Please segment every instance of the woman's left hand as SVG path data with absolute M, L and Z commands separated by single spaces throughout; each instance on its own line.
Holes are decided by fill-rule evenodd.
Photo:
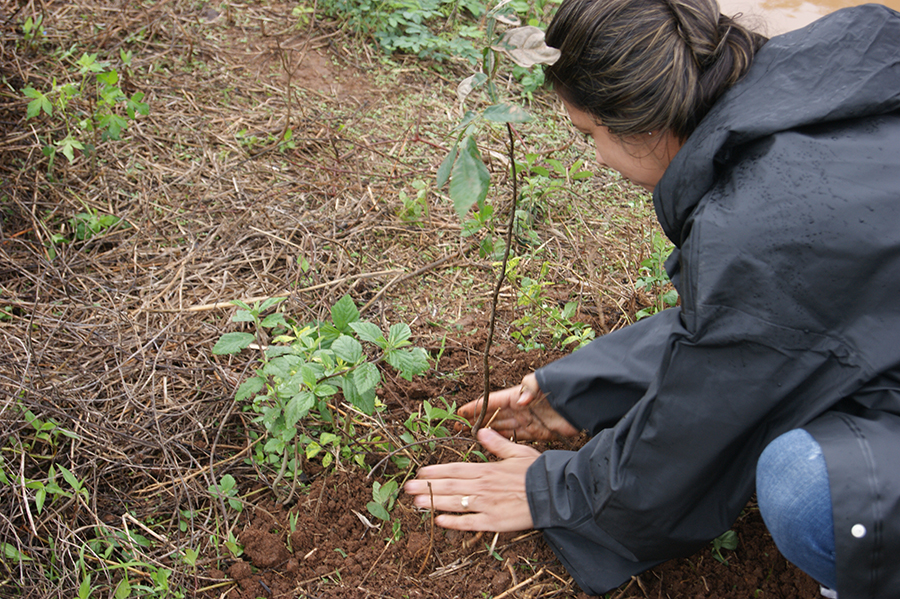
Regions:
M 441 527 L 462 530 L 506 532 L 533 529 L 533 522 L 528 504 L 525 487 L 526 470 L 540 456 L 540 452 L 530 447 L 512 443 L 491 429 L 480 429 L 477 438 L 487 450 L 503 461 L 482 463 L 456 463 L 427 466 L 420 469 L 416 479 L 408 481 L 403 489 L 414 497 L 414 503 L 417 507 L 429 509 L 433 506 L 437 512 L 455 512 L 459 515 L 442 514 L 435 518 L 435 523 Z

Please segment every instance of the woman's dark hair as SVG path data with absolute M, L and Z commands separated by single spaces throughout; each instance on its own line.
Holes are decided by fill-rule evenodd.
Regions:
M 546 78 L 566 101 L 594 116 L 615 135 L 623 137 L 654 131 L 670 131 L 681 140 L 686 139 L 720 96 L 746 73 L 756 52 L 767 40 L 720 13 L 716 0 L 564 0 L 546 33 L 546 44 L 562 51 L 559 60 L 545 70 Z

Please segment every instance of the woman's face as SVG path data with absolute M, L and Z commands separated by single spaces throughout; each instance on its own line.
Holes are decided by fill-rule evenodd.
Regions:
M 637 136 L 624 140 L 610 133 L 608 128 L 597 122 L 593 116 L 563 100 L 564 105 L 572 123 L 579 131 L 591 137 L 595 146 L 597 162 L 620 173 L 623 177 L 652 192 L 674 156 L 682 144 L 668 132 L 661 134 L 655 132 L 651 135 Z

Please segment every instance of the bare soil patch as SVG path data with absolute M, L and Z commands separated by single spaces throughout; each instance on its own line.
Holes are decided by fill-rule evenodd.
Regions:
M 401 496 L 392 513 L 402 534 L 394 543 L 389 524 L 373 530 L 363 522 L 373 482 L 347 463 L 325 469 L 311 459 L 290 502 L 278 503 L 270 474 L 251 458 L 260 430 L 233 395 L 254 362 L 250 356 L 214 357 L 210 349 L 223 332 L 238 330 L 229 300 L 286 296 L 284 311 L 305 322 L 326 319 L 335 300 L 350 293 L 366 318 L 381 325 L 406 321 L 436 363 L 432 372 L 409 383 L 385 370 L 380 425 L 386 434 L 400 434 L 402 423 L 428 400 L 462 403 L 479 397 L 487 303 L 496 267 L 460 236 L 460 223 L 439 190 L 428 191 L 428 213 L 416 222 L 405 219 L 401 191 L 415 197 L 414 181 L 430 181 L 448 146 L 446 135 L 456 104 L 453 84 L 414 61 L 383 67 L 373 49 L 318 13 L 300 30 L 291 4 L 263 3 L 15 2 L 0 0 L 0 326 L 0 540 L 3 550 L 0 597 L 73 597 L 90 571 L 94 596 L 111 596 L 128 579 L 136 596 L 267 597 L 582 597 L 538 533 L 475 536 L 436 529 Z M 578 316 L 600 334 L 626 325 L 649 300 L 633 286 L 654 223 L 646 198 L 614 176 L 598 173 L 587 192 L 569 189 L 544 199 L 534 225 L 540 247 L 518 242 L 522 273 L 547 279 L 550 302 L 579 301 Z M 735 527 L 741 542 L 722 565 L 709 550 L 660 566 L 612 593 L 611 597 L 814 597 L 816 585 L 779 556 L 751 503 Z M 47 91 L 57 82 L 78 80 L 72 64 L 84 52 L 96 53 L 120 73 L 125 94 L 144 91 L 151 112 L 132 121 L 119 140 L 85 137 L 97 147 L 91 156 L 78 152 L 72 162 L 58 155 L 52 174 L 42 149 L 63 139 L 67 128 L 55 115 L 26 119 L 25 86 Z M 510 337 L 521 311 L 513 287 L 505 287 L 491 364 L 494 387 L 509 386 L 562 351 L 521 352 Z M 570 163 L 591 153 L 571 132 L 545 138 L 542 127 L 566 131 L 551 98 L 539 95 L 533 108 L 543 115 L 540 126 L 522 128 L 522 149 Z M 457 460 L 472 446 L 470 441 L 421 446 L 413 455 L 420 464 Z M 498 186 L 497 210 L 505 211 L 504 138 L 482 140 Z M 244 509 L 239 513 L 213 498 L 208 489 L 226 474 L 235 477 Z M 122 223 L 78 239 L 77 224 L 80 215 L 116 215 Z M 73 124 L 94 109 L 87 95 L 72 100 Z M 43 33 L 29 39 L 22 24 L 41 15 Z M 374 480 L 413 475 L 390 466 L 375 471 Z M 224 546 L 229 530 L 244 548 L 239 557 Z M 374 466 L 385 454 L 372 449 L 365 462 Z M 63 468 L 81 485 L 81 493 L 62 476 Z M 122 63 L 120 50 L 134 53 L 129 67 Z

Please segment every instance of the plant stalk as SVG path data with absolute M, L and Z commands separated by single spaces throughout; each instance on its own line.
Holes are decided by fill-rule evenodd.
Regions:
M 496 314 L 500 291 L 506 275 L 506 270 L 512 242 L 517 206 L 518 195 L 514 145 L 514 135 L 511 123 L 506 123 L 509 139 L 509 156 L 511 168 L 512 186 L 512 202 L 508 226 L 506 244 L 503 259 L 501 265 L 501 271 L 497 279 L 492 298 L 489 328 L 483 356 L 484 386 L 483 402 L 480 413 L 472 427 L 472 434 L 475 435 L 481 427 L 486 417 L 490 390 L 490 378 L 489 355 L 495 329 Z

